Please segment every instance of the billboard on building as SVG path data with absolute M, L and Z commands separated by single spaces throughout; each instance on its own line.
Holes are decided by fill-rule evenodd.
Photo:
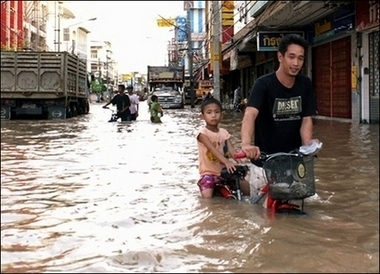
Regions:
M 234 34 L 234 1 L 222 1 L 222 32 L 223 30 L 222 37 L 222 42 L 223 44 L 232 39 L 232 38 Z
M 157 26 L 160 27 L 172 27 L 176 25 L 176 20 L 172 18 L 161 18 L 157 19 Z
M 130 80 L 131 78 L 132 80 L 133 75 L 130 73 L 126 73 L 128 74 L 122 74 L 122 82 L 126 82 Z
M 187 22 L 186 17 L 180 16 L 179 15 L 176 19 L 176 40 L 179 42 L 184 42 L 188 40 L 187 36 Z

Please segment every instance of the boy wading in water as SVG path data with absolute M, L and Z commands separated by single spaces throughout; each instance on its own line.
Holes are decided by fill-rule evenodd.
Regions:
M 224 128 L 219 128 L 219 124 L 223 116 L 221 103 L 216 98 L 211 98 L 204 100 L 201 106 L 201 113 L 200 117 L 206 122 L 205 126 L 198 130 L 196 136 L 198 148 L 199 169 L 200 177 L 198 184 L 202 198 L 212 198 L 215 186 L 222 180 L 221 175 L 221 170 L 225 167 L 231 173 L 236 170 L 235 164 L 226 157 L 230 157 L 236 153 L 230 139 L 231 135 Z M 241 188 L 244 195 L 249 195 L 249 183 L 245 180 L 241 180 Z M 234 159 L 236 163 L 240 163 L 240 160 Z
M 158 97 L 156 95 L 152 95 L 151 98 L 152 103 L 150 107 L 150 115 L 151 113 L 150 119 L 152 123 L 162 123 L 161 118 L 163 115 L 163 111 L 161 106 L 158 101 Z

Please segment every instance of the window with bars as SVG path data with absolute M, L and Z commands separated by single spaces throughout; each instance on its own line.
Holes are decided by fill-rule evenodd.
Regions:
M 97 55 L 98 51 L 96 50 L 91 50 L 91 58 L 93 59 L 97 59 L 98 57 L 98 53 Z
M 63 31 L 63 41 L 70 41 L 70 29 L 68 28 L 64 28 Z

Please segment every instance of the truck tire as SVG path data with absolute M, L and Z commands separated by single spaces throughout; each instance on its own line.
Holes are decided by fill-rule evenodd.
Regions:
M 83 113 L 88 114 L 90 110 L 90 105 L 88 101 L 87 100 L 85 108 L 85 112 Z
M 72 118 L 72 112 L 70 107 L 67 107 L 66 110 L 66 118 Z
M 76 105 L 72 105 L 71 107 L 72 117 L 76 117 L 78 114 L 77 108 Z

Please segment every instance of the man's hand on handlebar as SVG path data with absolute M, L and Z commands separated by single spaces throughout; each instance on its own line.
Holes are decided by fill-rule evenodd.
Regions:
M 106 106 L 104 106 L 101 108 L 107 109 L 109 108 L 105 105 Z
M 246 157 L 246 158 L 255 160 L 259 159 L 259 158 L 261 154 L 260 150 L 258 146 L 248 145 L 242 145 L 242 151 L 245 153 Z

